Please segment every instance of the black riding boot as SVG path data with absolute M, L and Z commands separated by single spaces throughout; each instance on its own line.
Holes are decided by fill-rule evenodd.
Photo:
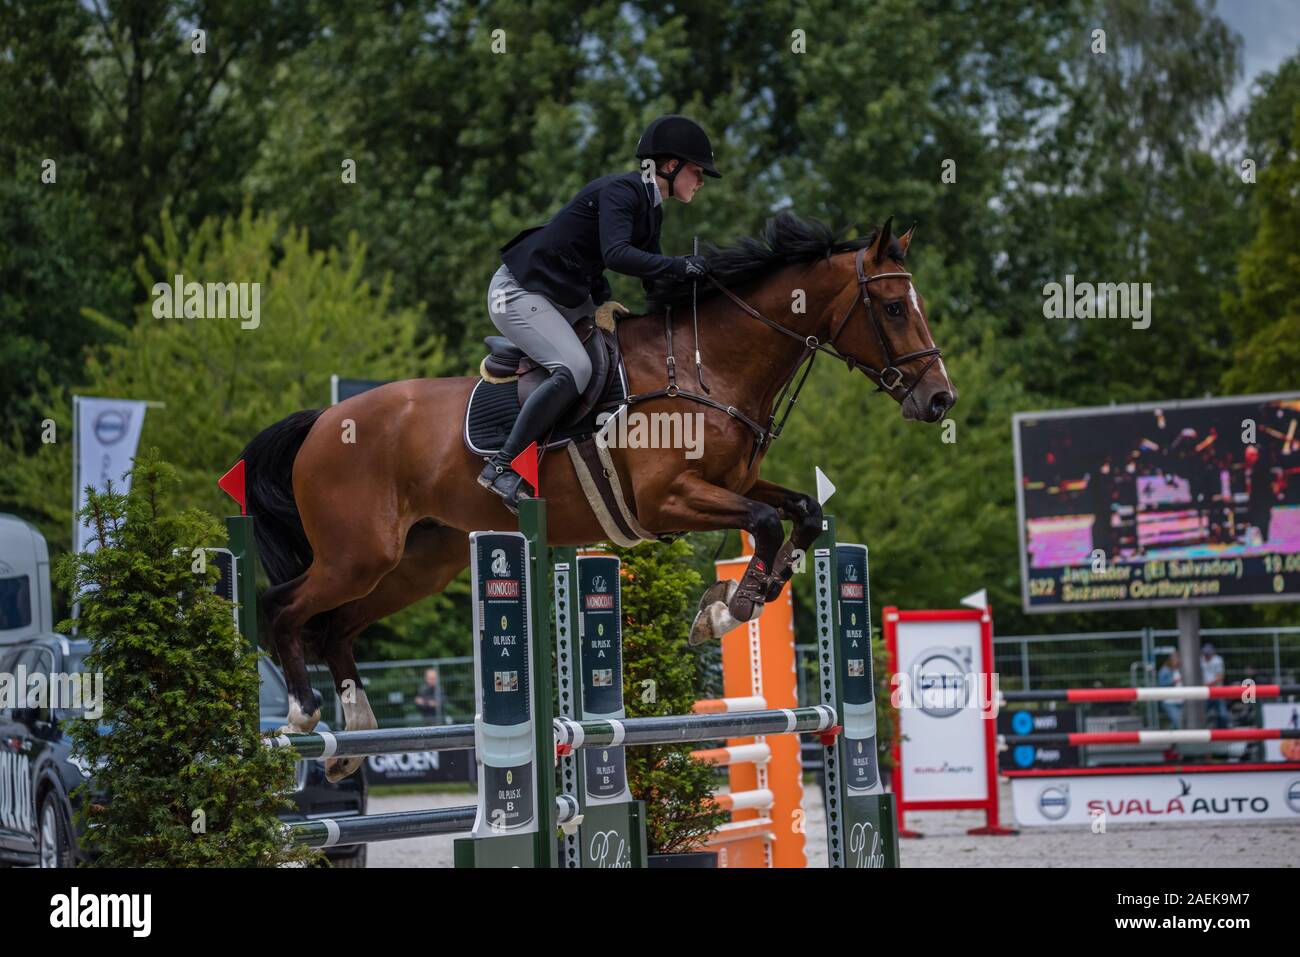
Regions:
M 511 512 L 517 514 L 518 499 L 527 495 L 523 491 L 524 480 L 510 466 L 510 462 L 532 442 L 545 436 L 563 413 L 579 396 L 571 371 L 561 366 L 527 398 L 508 438 L 500 450 L 487 464 L 478 478 L 479 484 L 502 497 Z

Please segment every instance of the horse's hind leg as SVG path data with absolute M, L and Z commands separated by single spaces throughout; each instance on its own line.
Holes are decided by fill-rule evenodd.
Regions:
M 305 573 L 290 581 L 272 587 L 263 595 L 260 603 L 270 627 L 268 632 L 287 686 L 288 700 L 287 724 L 282 730 L 306 733 L 313 730 L 320 718 L 320 696 L 311 686 L 307 675 L 302 628 L 287 628 L 288 619 L 281 618 L 281 612 L 293 599 L 295 591 L 305 579 Z
M 324 653 L 343 707 L 347 731 L 376 728 L 377 723 L 358 673 L 353 652 L 353 639 L 369 625 L 390 615 L 429 595 L 442 591 L 469 563 L 468 533 L 446 527 L 416 525 L 408 535 L 405 552 L 401 560 L 370 593 L 339 608 L 331 617 L 331 627 L 325 640 Z M 355 772 L 364 758 L 328 758 L 325 763 L 327 778 L 335 782 Z
M 312 617 L 329 614 L 344 604 L 368 595 L 399 562 L 401 541 L 395 535 L 393 544 L 383 547 L 372 542 L 370 549 L 357 542 L 349 548 L 319 549 L 311 566 L 298 578 L 267 593 L 274 610 L 270 612 L 271 632 L 289 690 L 288 730 L 300 732 L 311 731 L 320 719 L 319 696 L 310 686 L 305 667 L 303 633 Z M 326 636 L 335 626 L 330 616 L 316 626 L 327 629 Z

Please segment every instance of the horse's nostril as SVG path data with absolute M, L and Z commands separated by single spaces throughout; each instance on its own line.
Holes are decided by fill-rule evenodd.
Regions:
M 931 409 L 936 418 L 941 417 L 953 406 L 953 398 L 948 392 L 939 392 L 932 397 L 931 404 Z

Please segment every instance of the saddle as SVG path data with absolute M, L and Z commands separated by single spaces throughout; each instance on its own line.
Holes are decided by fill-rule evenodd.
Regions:
M 583 393 L 561 417 L 556 428 L 569 428 L 579 425 L 601 404 L 612 378 L 618 378 L 620 358 L 617 334 L 598 327 L 592 317 L 583 317 L 572 327 L 584 347 L 591 364 L 591 378 Z M 484 341 L 490 353 L 480 363 L 480 373 L 484 380 L 498 384 L 514 379 L 517 383 L 516 393 L 520 408 L 537 387 L 549 377 L 549 372 L 504 336 L 486 336 Z
M 592 364 L 592 378 L 581 396 L 566 411 L 548 438 L 539 443 L 545 449 L 566 448 L 580 487 L 609 541 L 628 546 L 657 537 L 640 526 L 609 453 L 596 439 L 601 412 L 616 414 L 627 407 L 629 392 L 616 332 L 601 327 L 588 316 L 573 326 Z M 472 453 L 487 458 L 496 453 L 505 442 L 525 400 L 550 373 L 502 336 L 491 336 L 484 339 L 490 353 L 480 363 L 481 380 L 476 383 L 468 401 L 464 425 L 464 442 Z

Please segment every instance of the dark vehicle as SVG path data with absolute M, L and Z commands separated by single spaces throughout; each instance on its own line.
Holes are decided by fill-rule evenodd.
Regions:
M 75 825 L 73 792 L 91 777 L 90 771 L 71 754 L 71 741 L 64 731 L 65 721 L 80 715 L 79 709 L 0 707 L 0 865 L 74 866 L 93 852 Z M 354 775 L 334 785 L 327 781 L 320 761 L 298 761 L 293 798 L 295 808 L 280 815 L 287 822 L 365 813 L 367 795 L 363 775 Z M 82 670 L 89 643 L 50 634 L 28 642 L 0 647 L 0 674 L 79 674 Z M 272 731 L 286 724 L 287 692 L 283 677 L 268 659 L 260 661 L 260 717 L 263 731 Z M 365 867 L 365 845 L 333 848 L 325 852 L 335 866 Z

